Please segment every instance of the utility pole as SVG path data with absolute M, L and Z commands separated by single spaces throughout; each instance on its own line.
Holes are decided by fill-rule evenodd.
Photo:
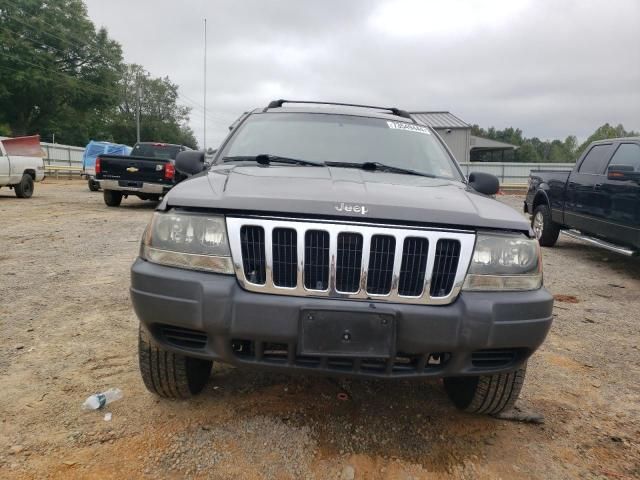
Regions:
M 206 151 L 207 114 L 206 109 L 207 111 L 207 20 L 205 16 L 204 21 L 204 84 L 203 123 L 203 149 L 206 153 Z
M 136 124 L 137 138 L 137 142 L 140 142 L 140 121 L 141 99 L 141 90 L 139 72 L 136 76 L 136 96 L 137 100 L 136 105 Z

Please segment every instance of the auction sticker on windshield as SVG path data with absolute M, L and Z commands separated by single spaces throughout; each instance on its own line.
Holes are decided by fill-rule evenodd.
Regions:
M 412 131 L 430 135 L 431 134 L 428 128 L 419 125 L 402 122 L 387 121 L 389 128 L 403 130 Z

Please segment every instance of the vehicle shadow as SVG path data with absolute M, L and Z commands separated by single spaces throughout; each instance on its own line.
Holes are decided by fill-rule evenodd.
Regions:
M 549 253 L 549 254 L 556 253 L 581 261 L 586 261 L 594 263 L 601 267 L 606 266 L 618 272 L 625 273 L 631 277 L 640 278 L 640 256 L 627 256 L 620 254 L 561 235 L 556 245 L 551 248 L 543 248 L 543 255 Z
M 123 200 L 123 203 L 117 209 L 140 210 L 154 210 L 158 206 L 160 202 L 144 201 L 143 200 L 132 202 L 128 202 L 127 200 Z
M 398 459 L 428 466 L 430 470 L 447 471 L 454 465 L 464 463 L 466 457 L 477 454 L 482 445 L 495 436 L 501 422 L 491 417 L 466 414 L 457 410 L 449 401 L 439 380 L 385 380 L 337 379 L 318 376 L 287 375 L 216 365 L 208 387 L 198 398 L 202 405 L 223 402 L 233 405 L 234 415 L 249 418 L 269 417 L 285 424 L 292 429 L 305 429 L 311 432 L 318 446 L 320 457 L 360 454 L 388 459 Z
M 7 189 L 6 193 L 1 190 L 0 191 L 0 200 L 3 199 L 13 199 L 17 201 L 24 202 L 25 200 L 28 201 L 29 199 L 18 198 L 13 191 Z

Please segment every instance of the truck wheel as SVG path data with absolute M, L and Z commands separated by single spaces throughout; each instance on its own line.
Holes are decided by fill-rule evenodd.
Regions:
M 100 187 L 98 182 L 92 179 L 89 179 L 88 182 L 88 187 L 91 192 L 99 191 Z
M 147 331 L 140 324 L 139 331 L 139 366 L 142 378 L 147 389 L 151 392 L 166 398 L 188 398 L 202 391 L 209 378 L 213 362 L 177 354 L 160 348 L 152 339 Z
M 15 188 L 15 193 L 18 198 L 30 198 L 33 194 L 34 186 L 34 182 L 32 177 L 28 174 L 23 174 L 22 178 L 19 184 L 15 185 L 14 190 Z
M 560 231 L 560 229 L 557 224 L 552 221 L 550 209 L 547 205 L 538 205 L 534 210 L 534 211 L 531 221 L 532 228 L 541 246 L 551 247 L 554 246 L 558 238 Z
M 104 201 L 107 206 L 114 207 L 118 207 L 121 203 L 123 194 L 121 192 L 109 190 L 104 190 Z
M 473 413 L 495 415 L 512 407 L 519 396 L 525 377 L 526 365 L 513 372 L 483 376 L 467 377 L 449 377 L 444 379 L 444 385 L 446 393 L 457 408 L 466 412 Z

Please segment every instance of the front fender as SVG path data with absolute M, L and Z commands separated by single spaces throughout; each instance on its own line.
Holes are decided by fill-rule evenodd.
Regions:
M 549 207 L 550 205 L 549 197 L 547 193 L 550 189 L 549 185 L 541 180 L 539 177 L 532 176 L 530 179 L 530 183 L 525 202 L 526 206 L 526 213 L 532 214 L 536 206 L 542 203 L 546 203 Z
M 534 197 L 533 204 L 535 206 L 540 205 L 538 204 L 544 203 L 550 207 L 550 201 L 548 192 L 550 191 L 550 186 L 546 183 L 541 183 L 538 187 Z

